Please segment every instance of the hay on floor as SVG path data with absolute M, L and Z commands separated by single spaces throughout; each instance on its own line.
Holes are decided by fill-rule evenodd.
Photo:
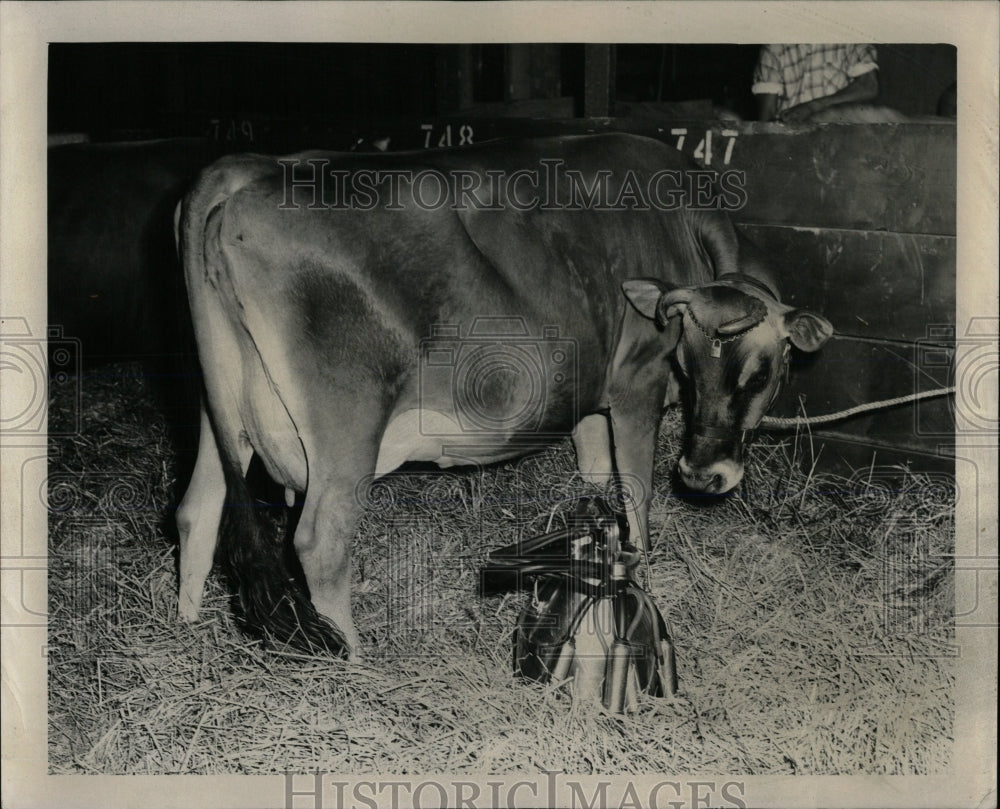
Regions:
M 397 475 L 380 482 L 353 545 L 355 618 L 367 644 L 365 665 L 267 652 L 236 630 L 222 583 L 212 575 L 199 623 L 186 627 L 176 622 L 176 555 L 171 524 L 178 470 L 167 431 L 136 368 L 124 365 L 85 382 L 81 401 L 54 385 L 50 421 L 56 428 L 81 407 L 82 433 L 51 438 L 49 492 L 49 754 L 52 773 L 271 773 L 312 770 L 397 774 L 538 772 L 557 769 L 567 773 L 934 774 L 949 768 L 953 718 L 953 597 L 954 493 L 951 481 L 876 468 L 848 480 L 802 472 L 808 440 L 763 441 L 753 448 L 740 494 L 712 504 L 675 497 L 669 483 L 681 425 L 677 412 L 668 413 L 661 432 L 651 513 L 651 590 L 673 630 L 682 692 L 671 702 L 643 697 L 637 714 L 620 719 L 575 704 L 559 689 L 512 680 L 511 637 L 520 602 L 517 596 L 478 597 L 478 573 L 490 549 L 545 530 L 586 487 L 575 477 L 569 442 L 520 461 L 488 469 Z

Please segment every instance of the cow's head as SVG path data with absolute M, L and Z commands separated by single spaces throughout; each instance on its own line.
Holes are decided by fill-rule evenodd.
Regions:
M 682 379 L 681 391 L 688 427 L 678 471 L 685 485 L 695 491 L 716 494 L 730 491 L 743 477 L 743 445 L 746 432 L 756 428 L 778 394 L 792 347 L 808 352 L 817 351 L 833 333 L 833 325 L 819 315 L 782 304 L 760 283 L 734 275 L 707 286 L 673 288 L 653 280 L 625 281 L 624 292 L 638 312 L 656 323 L 668 341 L 674 342 L 674 364 Z

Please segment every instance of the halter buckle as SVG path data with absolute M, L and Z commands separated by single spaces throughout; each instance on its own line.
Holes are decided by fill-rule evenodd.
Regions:
M 721 358 L 722 346 L 723 344 L 721 339 L 716 338 L 711 340 L 711 347 L 710 356 L 713 358 Z

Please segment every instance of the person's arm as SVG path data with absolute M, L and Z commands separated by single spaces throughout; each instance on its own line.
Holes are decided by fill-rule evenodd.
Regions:
M 758 120 L 766 122 L 774 120 L 776 117 L 777 106 L 779 95 L 770 93 L 761 93 L 756 96 L 758 108 Z
M 873 100 L 878 94 L 878 82 L 875 69 L 871 69 L 857 77 L 849 84 L 835 93 L 800 104 L 785 110 L 780 116 L 780 120 L 790 122 L 807 120 L 811 115 L 834 106 L 847 103 L 857 103 Z
M 775 119 L 779 97 L 784 88 L 779 58 L 774 46 L 764 45 L 761 49 L 754 72 L 751 90 L 757 99 L 758 111 L 758 120 L 763 121 L 770 121 Z

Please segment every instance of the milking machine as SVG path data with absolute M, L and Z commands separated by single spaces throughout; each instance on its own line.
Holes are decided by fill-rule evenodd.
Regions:
M 634 709 L 638 693 L 670 698 L 678 688 L 674 650 L 664 619 L 647 591 L 639 584 L 636 574 L 643 554 L 630 542 L 626 515 L 601 497 L 580 497 L 567 519 L 566 527 L 492 551 L 482 574 L 482 590 L 487 594 L 526 588 L 532 596 L 518 618 L 514 641 L 514 674 L 537 682 L 571 682 L 574 699 L 599 699 L 607 710 L 615 714 Z

